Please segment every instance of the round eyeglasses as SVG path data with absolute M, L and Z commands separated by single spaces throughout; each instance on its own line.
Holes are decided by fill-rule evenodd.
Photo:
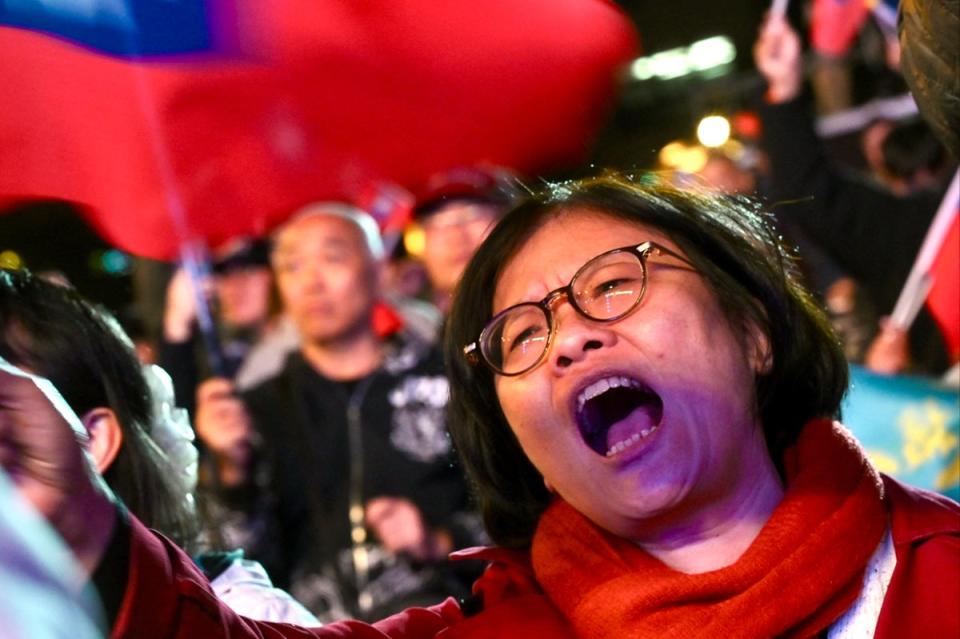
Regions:
M 647 260 L 652 256 L 666 255 L 678 259 L 690 267 L 690 263 L 684 256 L 653 242 L 644 243 L 610 250 L 591 259 L 578 270 L 566 286 L 554 290 L 538 302 L 524 302 L 505 309 L 493 317 L 486 325 L 477 340 L 464 347 L 463 352 L 471 362 L 477 363 L 480 359 L 496 373 L 506 376 L 521 375 L 537 366 L 549 350 L 555 331 L 555 322 L 552 309 L 556 301 L 565 296 L 577 314 L 594 321 L 611 322 L 623 318 L 639 305 L 645 293 L 647 281 Z

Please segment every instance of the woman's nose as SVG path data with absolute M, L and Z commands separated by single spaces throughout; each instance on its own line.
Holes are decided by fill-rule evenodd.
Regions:
M 549 361 L 555 373 L 562 374 L 578 363 L 586 361 L 590 356 L 590 352 L 610 347 L 616 342 L 616 334 L 606 325 L 591 320 L 580 315 L 567 303 L 561 303 L 554 308 L 555 333 Z

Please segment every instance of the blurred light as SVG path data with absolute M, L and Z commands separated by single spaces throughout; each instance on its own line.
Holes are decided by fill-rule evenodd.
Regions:
M 690 146 L 680 141 L 674 141 L 664 146 L 657 155 L 662 166 L 685 173 L 695 173 L 701 170 L 706 163 L 708 158 L 707 150 L 698 145 Z
M 0 268 L 5 268 L 13 270 L 19 269 L 23 266 L 23 262 L 19 254 L 12 250 L 5 250 L 0 253 Z
M 677 166 L 676 169 L 682 172 L 691 174 L 698 173 L 706 165 L 708 158 L 708 154 L 705 148 L 698 146 L 694 146 L 686 149 Z
M 681 162 L 683 157 L 686 153 L 686 145 L 678 141 L 667 143 L 659 152 L 658 157 L 660 164 L 666 167 L 675 168 Z
M 422 228 L 418 225 L 411 225 L 404 231 L 403 238 L 404 247 L 407 253 L 411 256 L 417 258 L 421 257 L 425 250 L 425 234 Z
M 650 186 L 660 184 L 661 180 L 661 176 L 655 172 L 649 171 L 643 173 L 636 180 L 637 183 L 641 185 Z
M 654 76 L 653 70 L 649 58 L 645 57 L 635 59 L 632 63 L 630 71 L 634 79 L 640 81 L 648 80 Z
M 91 270 L 113 276 L 121 276 L 129 274 L 132 266 L 132 262 L 129 256 L 124 252 L 114 249 L 109 249 L 105 251 L 96 251 L 90 254 L 88 265 Z
M 756 113 L 748 111 L 738 111 L 733 118 L 733 129 L 739 137 L 751 139 L 758 139 L 762 132 L 762 125 L 758 115 Z
M 682 49 L 675 49 L 655 54 L 651 59 L 652 69 L 655 76 L 666 80 L 681 77 L 689 73 L 689 68 L 687 59 Z
M 717 36 L 695 42 L 689 48 L 687 52 L 690 67 L 694 70 L 699 71 L 710 69 L 733 62 L 736 57 L 736 48 L 730 39 L 723 36 Z
M 729 138 L 731 129 L 730 123 L 725 117 L 718 115 L 704 117 L 700 122 L 697 128 L 697 137 L 701 144 L 708 147 L 718 147 L 723 145 Z
M 642 81 L 655 78 L 666 80 L 682 77 L 690 74 L 719 69 L 736 60 L 736 48 L 733 42 L 725 36 L 716 36 L 695 42 L 687 47 L 681 47 L 667 50 L 648 56 L 637 58 L 631 63 L 630 72 L 635 80 Z
M 722 150 L 725 155 L 736 162 L 740 162 L 744 157 L 747 152 L 746 147 L 739 141 L 732 138 L 722 145 Z
M 131 265 L 131 259 L 124 253 L 115 249 L 109 249 L 103 253 L 102 260 L 103 268 L 105 272 L 111 275 L 123 275 L 129 273 Z

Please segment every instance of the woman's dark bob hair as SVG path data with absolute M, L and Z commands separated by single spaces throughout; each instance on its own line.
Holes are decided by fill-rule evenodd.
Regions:
M 463 346 L 476 339 L 492 314 L 492 300 L 502 269 L 533 234 L 551 218 L 585 210 L 657 229 L 675 242 L 714 291 L 733 326 L 757 325 L 770 341 L 771 369 L 756 379 L 757 408 L 772 459 L 779 465 L 785 448 L 794 442 L 804 425 L 813 418 L 836 416 L 848 382 L 848 369 L 840 346 L 817 302 L 801 284 L 793 256 L 757 204 L 748 200 L 680 190 L 662 185 L 640 185 L 623 176 L 606 176 L 545 186 L 507 213 L 479 249 L 460 280 L 444 340 L 452 392 L 450 429 L 470 480 L 489 534 L 496 543 L 510 548 L 528 547 L 540 516 L 551 500 L 541 476 L 526 457 L 503 414 L 495 392 L 493 374 L 486 366 L 470 364 L 463 354 Z
M 50 380 L 79 417 L 98 407 L 110 408 L 115 414 L 122 431 L 122 446 L 103 478 L 126 506 L 144 523 L 163 532 L 183 547 L 192 548 L 198 532 L 196 514 L 186 505 L 187 488 L 176 478 L 180 476 L 150 437 L 153 410 L 150 391 L 135 353 L 113 317 L 84 301 L 76 292 L 28 273 L 0 268 L 0 354 L 5 359 Z

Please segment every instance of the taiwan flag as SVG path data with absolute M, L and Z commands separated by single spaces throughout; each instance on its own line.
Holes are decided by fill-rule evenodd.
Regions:
M 931 266 L 931 286 L 926 301 L 928 309 L 943 333 L 952 361 L 960 360 L 960 203 L 954 202 L 954 211 L 949 228 L 945 235 L 943 243 Z
M 869 13 L 869 9 L 866 0 L 814 0 L 812 4 L 810 34 L 811 47 L 819 53 L 837 57 L 845 55 L 852 47 Z
M 223 0 L 7 0 L 0 5 L 0 26 L 17 27 L 47 34 L 99 52 L 120 57 L 150 58 L 225 51 L 235 34 L 231 23 L 229 5 Z
M 36 199 L 69 200 L 107 242 L 141 256 L 171 260 L 193 241 L 216 247 L 238 236 L 262 236 L 310 202 L 333 200 L 369 205 L 387 228 L 396 228 L 409 212 L 410 200 L 433 174 L 461 166 L 496 165 L 532 176 L 572 169 L 585 161 L 602 123 L 610 113 L 623 70 L 638 53 L 638 36 L 628 16 L 609 0 L 111 0 L 0 0 L 0 144 L 0 208 Z
M 924 303 L 941 329 L 951 360 L 955 363 L 960 357 L 960 169 L 954 175 L 926 236 L 891 316 L 891 323 L 904 329 L 908 328 Z

